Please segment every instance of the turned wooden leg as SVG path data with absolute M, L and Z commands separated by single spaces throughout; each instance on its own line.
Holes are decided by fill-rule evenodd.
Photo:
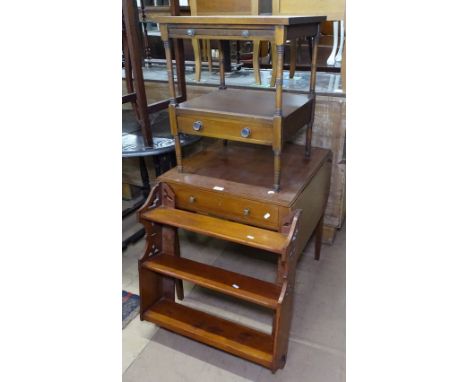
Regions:
M 290 79 L 294 78 L 295 70 L 296 70 L 297 52 L 297 40 L 293 39 L 290 44 L 290 60 L 289 77 Z
M 261 85 L 260 64 L 259 66 L 260 54 L 260 41 L 256 40 L 253 43 L 253 56 L 252 60 L 255 79 L 256 84 Z
M 182 157 L 182 152 L 179 135 L 175 136 L 175 146 L 176 156 L 177 166 L 178 172 L 183 172 Z
M 272 69 L 271 76 L 270 87 L 274 87 L 275 85 L 277 73 L 277 52 L 276 45 L 274 44 L 272 44 L 271 49 L 271 59 Z
M 202 64 L 200 48 L 200 40 L 196 39 L 192 39 L 192 44 L 194 53 L 195 71 L 195 79 L 198 83 L 201 79 L 201 68 Z
M 168 108 L 170 124 L 171 128 L 171 132 L 174 138 L 176 158 L 178 172 L 183 172 L 182 155 L 182 149 L 180 141 L 180 138 L 178 130 L 176 114 L 175 107 L 174 105 L 170 104 Z
M 274 150 L 274 189 L 277 193 L 280 189 L 280 185 L 281 167 L 281 150 Z
M 315 254 L 314 258 L 318 261 L 320 258 L 321 249 L 322 243 L 322 238 L 324 223 L 324 214 L 323 214 L 315 230 Z
M 275 112 L 273 120 L 273 143 L 272 147 L 274 152 L 274 191 L 279 192 L 280 187 L 281 165 L 281 153 L 283 145 L 282 116 L 282 99 L 283 73 L 284 51 L 284 44 L 278 44 L 275 49 L 277 54 L 275 58 L 277 71 L 275 81 L 276 86 L 275 95 Z

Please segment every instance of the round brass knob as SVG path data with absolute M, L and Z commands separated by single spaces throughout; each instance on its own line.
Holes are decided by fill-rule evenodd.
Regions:
M 247 138 L 251 135 L 251 131 L 250 128 L 246 127 L 242 129 L 240 134 L 243 138 Z
M 191 29 L 188 29 L 187 31 L 187 35 L 190 36 L 194 36 L 195 34 L 195 30 Z
M 196 199 L 194 196 L 190 196 L 189 198 L 189 202 L 192 203 L 193 203 L 197 200 Z
M 243 212 L 244 216 L 248 216 L 250 213 L 250 209 L 249 208 L 245 208 Z
M 203 125 L 201 121 L 195 121 L 193 124 L 193 130 L 198 131 L 200 131 L 202 129 Z
M 243 30 L 242 32 L 242 36 L 245 37 L 249 37 L 249 31 L 247 30 Z

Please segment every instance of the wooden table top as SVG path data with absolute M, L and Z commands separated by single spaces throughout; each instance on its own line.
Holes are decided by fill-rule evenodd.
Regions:
M 289 143 L 284 146 L 282 154 L 282 167 L 281 190 L 278 194 L 272 190 L 273 178 L 273 155 L 270 147 L 234 142 L 229 142 L 227 146 L 218 141 L 199 152 L 184 159 L 184 172 L 179 173 L 175 167 L 157 178 L 161 181 L 172 182 L 189 185 L 206 190 L 213 190 L 215 186 L 221 186 L 225 193 L 288 207 L 292 205 L 300 193 L 325 162 L 330 154 L 329 150 L 318 148 L 312 148 L 310 159 L 304 158 L 304 147 Z
M 277 16 L 252 16 L 248 15 L 238 16 L 227 15 L 205 16 L 165 16 L 147 15 L 150 16 L 152 21 L 164 24 L 183 24 L 226 25 L 263 25 L 267 26 L 276 25 L 297 25 L 321 23 L 326 20 L 326 16 L 287 16 L 283 15 Z

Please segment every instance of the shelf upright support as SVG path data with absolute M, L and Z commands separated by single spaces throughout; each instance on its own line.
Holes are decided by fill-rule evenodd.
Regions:
M 220 84 L 219 89 L 223 90 L 226 89 L 225 80 L 225 60 L 223 48 L 221 40 L 219 40 L 219 66 L 220 80 Z
M 275 29 L 274 42 L 273 42 L 276 47 L 276 57 L 277 63 L 276 78 L 275 107 L 275 111 L 273 119 L 273 141 L 274 163 L 274 188 L 277 193 L 280 188 L 281 162 L 282 140 L 282 98 L 283 76 L 284 49 L 285 37 L 285 33 L 284 26 L 276 26 Z
M 170 95 L 170 102 L 168 108 L 171 132 L 174 138 L 175 143 L 175 147 L 177 166 L 179 172 L 183 172 L 182 159 L 182 153 L 179 134 L 178 131 L 176 113 L 177 102 L 172 60 L 171 48 L 168 30 L 168 26 L 165 24 L 160 24 L 161 39 L 162 39 L 165 50 L 167 70 L 168 80 Z
M 311 112 L 311 118 L 307 126 L 306 134 L 305 155 L 308 159 L 310 157 L 312 136 L 312 129 L 314 121 L 315 116 L 316 94 L 315 90 L 316 84 L 316 76 L 318 48 L 318 44 L 320 35 L 320 25 L 317 25 L 316 35 L 313 38 L 313 44 L 311 66 L 310 84 L 309 91 L 309 98 L 313 99 L 312 103 Z

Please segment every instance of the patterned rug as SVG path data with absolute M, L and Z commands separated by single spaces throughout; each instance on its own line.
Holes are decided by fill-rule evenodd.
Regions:
M 139 313 L 139 296 L 126 291 L 122 291 L 122 329 L 124 329 L 132 319 L 136 317 Z

